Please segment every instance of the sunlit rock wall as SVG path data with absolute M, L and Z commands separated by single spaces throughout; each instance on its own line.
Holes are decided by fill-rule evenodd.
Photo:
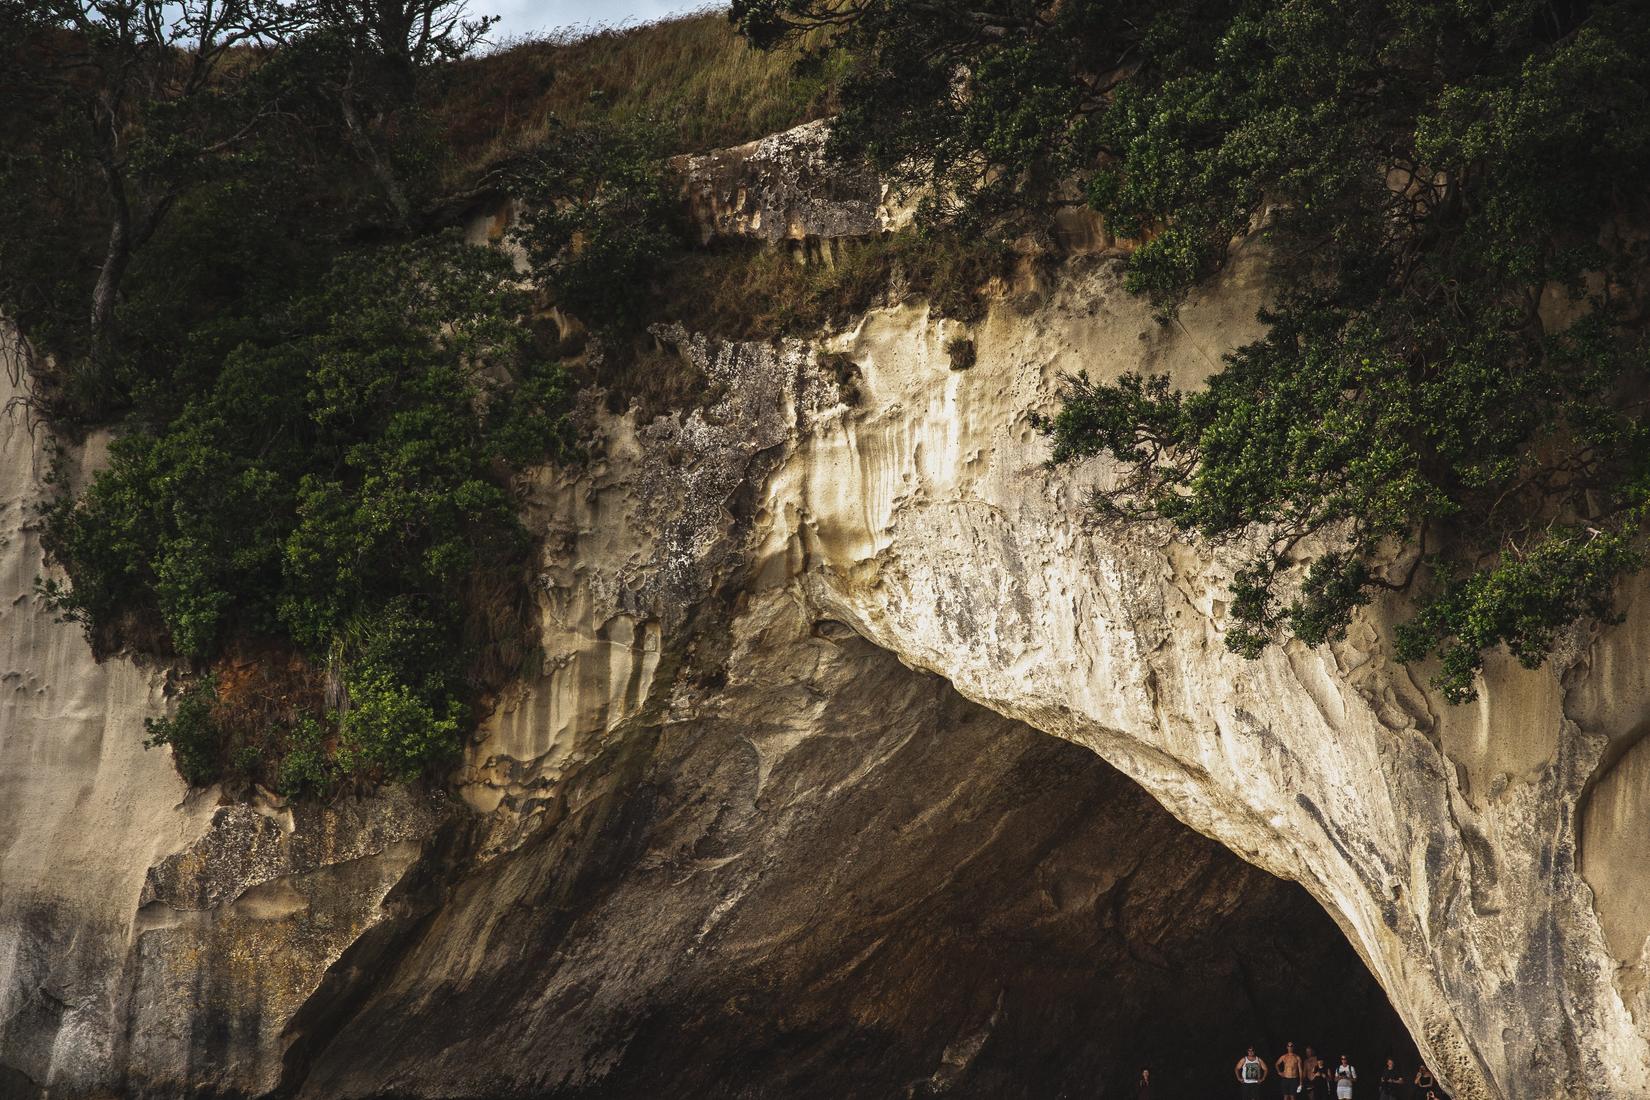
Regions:
M 538 588 L 543 659 L 487 718 L 446 793 L 403 790 L 318 808 L 184 790 L 163 753 L 142 749 L 142 720 L 166 707 L 168 670 L 94 659 L 75 625 L 57 623 L 33 590 L 43 565 L 32 509 L 44 492 L 45 436 L 15 407 L 0 423 L 0 1083 L 21 1095 L 370 1095 L 393 1088 L 435 1096 L 644 1081 L 670 1063 L 669 1036 L 740 1017 L 738 997 L 713 1013 L 705 1005 L 776 960 L 756 1004 L 782 1003 L 796 982 L 830 984 L 858 1027 L 906 1026 L 861 960 L 804 949 L 810 899 L 851 899 L 862 886 L 893 913 L 935 897 L 934 867 L 907 853 L 887 877 L 863 865 L 899 847 L 808 842 L 807 819 L 826 808 L 892 806 L 888 829 L 936 829 L 935 858 L 961 864 L 979 850 L 1016 883 L 1028 857 L 1005 839 L 958 834 L 973 798 L 1009 823 L 1039 805 L 992 746 L 1041 731 L 1105 758 L 1188 826 L 1310 893 L 1339 927 L 1456 1095 L 1477 1100 L 1650 1097 L 1643 839 L 1650 827 L 1642 735 L 1650 725 L 1650 618 L 1635 588 L 1624 625 L 1577 631 L 1543 670 L 1492 662 L 1478 704 L 1446 707 L 1385 649 L 1399 605 L 1377 607 L 1334 647 L 1283 646 L 1250 663 L 1225 651 L 1227 560 L 1152 529 L 1093 525 L 1080 502 L 1105 465 L 1052 473 L 1028 414 L 1052 408 L 1061 372 L 1163 371 L 1192 386 L 1255 329 L 1265 279 L 1259 256 L 1240 248 L 1230 272 L 1165 325 L 1122 289 L 1116 257 L 1080 258 L 971 326 L 935 319 L 918 303 L 877 310 L 842 331 L 778 345 L 729 344 L 678 328 L 658 335 L 706 384 L 701 406 L 641 423 L 586 395 L 587 467 L 526 478 L 523 509 L 544 540 Z M 689 163 L 688 185 L 705 233 L 780 242 L 882 231 L 895 219 L 880 188 L 826 177 L 814 133 Z M 962 998 L 898 1050 L 902 1086 L 990 1094 L 994 1061 L 1026 1016 Z M 975 748 L 931 768 L 903 789 L 885 760 L 913 748 L 907 725 L 943 732 L 951 715 Z M 1043 903 L 996 895 L 995 932 L 1119 894 L 1065 886 Z M 826 1016 L 802 1014 L 751 1034 L 777 1044 L 827 1031 Z M 798 1066 L 854 1058 L 821 1039 Z M 953 371 L 946 344 L 972 339 L 975 365 Z M 67 456 L 71 477 L 96 464 L 96 442 Z M 855 1087 L 887 1095 L 889 1061 Z M 1107 864 L 1058 855 L 1074 876 Z M 860 935 L 882 918 L 850 904 Z M 914 955 L 893 968 L 920 986 Z

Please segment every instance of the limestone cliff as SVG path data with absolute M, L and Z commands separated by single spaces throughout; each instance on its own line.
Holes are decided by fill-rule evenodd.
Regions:
M 1650 1096 L 1644 866 L 1650 623 L 1639 592 L 1624 624 L 1578 635 L 1544 670 L 1492 666 L 1479 703 L 1449 708 L 1386 654 L 1376 621 L 1319 650 L 1292 644 L 1249 663 L 1221 645 L 1228 563 L 1158 531 L 1093 525 L 1079 503 L 1101 467 L 1054 475 L 1027 414 L 1050 408 L 1061 372 L 1157 368 L 1190 385 L 1255 328 L 1260 261 L 1244 253 L 1167 328 L 1121 288 L 1117 256 L 1070 259 L 1038 296 L 1003 301 L 973 326 L 933 319 L 920 303 L 875 310 L 844 330 L 776 346 L 728 343 L 681 327 L 658 334 L 716 396 L 699 409 L 643 422 L 587 401 L 588 467 L 534 478 L 525 507 L 544 542 L 539 596 L 544 668 L 505 698 L 469 747 L 450 794 L 403 790 L 317 808 L 185 791 L 162 752 L 142 749 L 142 718 L 165 707 L 166 670 L 93 660 L 74 625 L 54 623 L 32 590 L 43 563 L 30 518 L 45 463 L 43 434 L 16 411 L 1 424 L 0 686 L 0 1087 L 25 1096 L 371 1096 L 696 1095 L 1078 1095 L 1116 1088 L 1137 1061 L 1179 1062 L 1180 1081 L 1220 1079 L 1235 1043 L 1317 1033 L 1369 1041 L 1365 1064 L 1395 1038 L 1379 989 L 1455 1095 L 1476 1100 Z M 862 188 L 839 219 L 812 198 L 740 191 L 748 175 L 782 188 L 784 157 L 750 150 L 703 163 L 696 193 L 706 231 L 810 236 L 881 228 L 880 196 Z M 973 340 L 973 368 L 951 370 L 947 341 Z

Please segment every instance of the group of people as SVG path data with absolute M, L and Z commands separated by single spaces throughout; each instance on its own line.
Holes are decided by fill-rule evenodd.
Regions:
M 1280 1100 L 1345 1100 L 1368 1094 L 1355 1088 L 1360 1077 L 1347 1055 L 1341 1054 L 1336 1065 L 1330 1066 L 1309 1047 L 1300 1056 L 1291 1042 L 1286 1044 L 1286 1051 L 1270 1065 L 1250 1047 L 1234 1066 L 1234 1073 L 1242 1089 L 1243 1100 L 1259 1100 L 1264 1096 L 1263 1085 L 1274 1075 Z M 1448 1100 L 1425 1064 L 1420 1065 L 1411 1077 L 1397 1069 L 1394 1059 L 1388 1058 L 1377 1080 L 1379 1100 Z M 1142 1069 L 1137 1081 L 1136 1100 L 1153 1100 L 1150 1069 Z
M 1270 1066 L 1250 1047 L 1234 1066 L 1234 1073 L 1242 1088 L 1244 1100 L 1260 1100 L 1264 1083 L 1275 1070 L 1279 1095 L 1284 1100 L 1353 1100 L 1359 1074 L 1347 1055 L 1341 1054 L 1337 1063 L 1331 1067 L 1308 1046 L 1302 1056 L 1295 1052 L 1294 1043 L 1286 1043 L 1286 1051 Z M 1394 1059 L 1388 1058 L 1377 1080 L 1379 1100 L 1445 1100 L 1428 1068 L 1422 1063 L 1410 1078 L 1397 1069 Z

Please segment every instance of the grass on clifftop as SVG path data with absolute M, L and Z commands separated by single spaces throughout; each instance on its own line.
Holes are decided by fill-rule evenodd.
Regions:
M 551 133 L 550 115 L 571 126 L 603 122 L 622 124 L 656 117 L 668 132 L 668 145 L 676 152 L 692 152 L 738 144 L 827 115 L 833 78 L 831 70 L 799 79 L 793 69 L 799 50 L 794 46 L 768 51 L 757 50 L 736 34 L 721 11 L 708 11 L 640 26 L 566 30 L 505 43 L 491 53 L 457 62 L 443 76 L 444 89 L 432 109 L 445 136 L 455 176 L 479 173 L 511 155 L 539 147 Z

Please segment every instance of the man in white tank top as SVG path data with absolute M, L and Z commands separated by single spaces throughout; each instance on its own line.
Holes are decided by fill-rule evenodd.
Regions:
M 1242 1088 L 1243 1100 L 1258 1100 L 1261 1096 L 1261 1086 L 1268 1075 L 1268 1069 L 1265 1061 L 1256 1055 L 1255 1049 L 1251 1046 L 1244 1057 L 1239 1059 L 1235 1066 L 1234 1072 Z

